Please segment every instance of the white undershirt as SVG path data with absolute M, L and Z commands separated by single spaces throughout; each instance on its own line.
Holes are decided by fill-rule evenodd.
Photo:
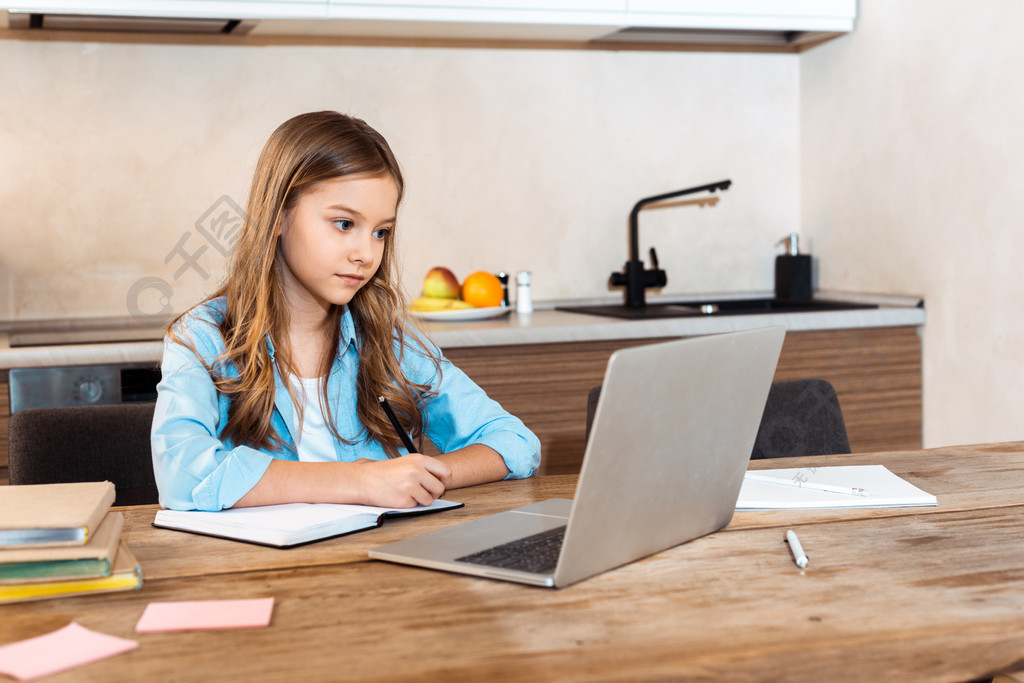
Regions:
M 304 407 L 301 433 L 295 438 L 299 461 L 314 462 L 337 461 L 333 437 L 325 420 L 322 402 L 320 378 L 304 378 L 292 376 L 291 381 L 298 396 L 302 398 L 304 390 Z

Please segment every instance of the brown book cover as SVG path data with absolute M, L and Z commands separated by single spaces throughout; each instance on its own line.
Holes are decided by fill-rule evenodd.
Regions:
M 140 588 L 142 584 L 142 574 L 140 565 L 124 543 L 120 541 L 111 573 L 107 576 L 89 579 L 47 580 L 29 583 L 0 585 L 0 604 L 105 592 L 119 591 Z
M 115 498 L 115 487 L 110 481 L 96 482 L 0 486 L 0 553 L 6 548 L 28 546 L 37 547 L 85 544 L 96 531 Z
M 49 547 L 22 547 L 0 550 L 0 584 L 17 583 L 47 579 L 94 578 L 109 575 L 115 557 L 124 521 L 123 513 L 116 511 L 109 511 L 86 545 Z

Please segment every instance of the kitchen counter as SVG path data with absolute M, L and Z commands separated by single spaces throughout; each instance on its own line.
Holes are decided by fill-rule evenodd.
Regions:
M 499 318 L 472 322 L 420 323 L 424 330 L 444 351 L 447 357 L 538 435 L 546 454 L 540 472 L 547 474 L 577 472 L 583 457 L 588 391 L 602 381 L 609 356 L 617 349 L 669 338 L 704 335 L 781 324 L 788 332 L 776 373 L 776 381 L 812 377 L 827 379 L 837 389 L 852 449 L 859 451 L 921 448 L 921 347 L 919 329 L 925 322 L 926 312 L 918 298 L 819 293 L 818 298 L 877 305 L 873 308 L 778 313 L 762 312 L 740 315 L 718 312 L 707 316 L 630 320 L 555 310 L 556 305 L 588 306 L 607 304 L 614 300 L 544 302 L 529 316 L 512 313 Z M 0 323 L 0 481 L 4 476 L 8 369 L 100 365 L 155 364 L 162 354 L 161 324 L 147 329 L 128 317 L 120 319 Z M 712 297 L 716 300 L 764 298 L 764 293 Z M 649 303 L 671 302 L 651 296 Z M 671 303 L 687 303 L 677 297 Z
M 559 305 L 602 302 L 546 302 L 529 315 L 510 314 L 499 318 L 469 322 L 421 322 L 420 327 L 443 349 L 514 345 L 696 336 L 781 324 L 791 331 L 806 331 L 909 326 L 919 326 L 925 323 L 925 311 L 918 298 L 911 297 L 873 296 L 839 293 L 818 293 L 818 298 L 877 304 L 878 308 L 835 311 L 733 315 L 719 313 L 698 317 L 666 318 L 636 321 L 554 310 Z M 110 335 L 115 341 L 75 342 L 74 332 L 69 338 L 71 343 L 46 343 L 49 334 L 69 330 L 75 321 L 0 323 L 0 369 L 124 363 L 156 363 L 162 354 L 161 325 L 142 329 L 131 318 L 106 320 L 107 328 L 121 326 L 122 332 Z M 742 298 L 770 296 L 763 293 L 743 293 Z M 686 297 L 674 297 L 673 302 L 686 303 Z M 144 338 L 133 341 L 122 341 L 127 336 Z M 659 302 L 658 298 L 650 297 L 651 304 Z
M 875 300 L 869 297 L 859 297 L 850 301 L 878 304 L 879 308 L 813 312 L 763 313 L 736 315 L 717 313 L 704 316 L 632 320 L 562 311 L 546 307 L 528 315 L 511 313 L 507 316 L 483 321 L 454 323 L 427 322 L 420 325 L 442 349 L 502 345 L 531 344 L 694 336 L 743 330 L 774 325 L 784 325 L 788 331 L 801 331 L 922 325 L 925 321 L 925 309 L 918 306 L 920 299 L 904 298 L 887 298 Z M 839 299 L 830 295 L 829 300 Z

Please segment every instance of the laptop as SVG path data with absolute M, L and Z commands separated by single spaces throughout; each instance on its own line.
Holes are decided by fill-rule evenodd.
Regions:
M 731 520 L 784 340 L 785 327 L 772 327 L 692 338 L 617 350 L 609 358 L 574 499 L 551 499 L 373 548 L 368 553 L 374 559 L 544 587 L 563 587 L 721 529 Z

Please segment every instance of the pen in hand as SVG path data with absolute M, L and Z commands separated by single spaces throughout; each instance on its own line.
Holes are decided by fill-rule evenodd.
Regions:
M 397 434 L 400 438 L 403 444 L 409 453 L 415 453 L 417 450 L 411 438 L 401 425 L 388 401 L 383 396 L 379 396 L 378 400 Z

